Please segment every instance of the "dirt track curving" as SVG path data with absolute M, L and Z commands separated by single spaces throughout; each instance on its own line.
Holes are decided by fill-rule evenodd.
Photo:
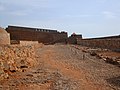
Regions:
M 97 59 L 97 58 L 92 56 L 88 53 L 82 52 L 82 50 L 78 49 L 73 46 L 69 45 L 46 45 L 41 48 L 38 48 L 36 51 L 37 56 L 36 58 L 38 61 L 39 65 L 28 70 L 26 72 L 18 73 L 11 74 L 11 77 L 1 82 L 0 89 L 1 90 L 120 90 L 120 68 L 110 64 L 105 63 L 102 59 Z

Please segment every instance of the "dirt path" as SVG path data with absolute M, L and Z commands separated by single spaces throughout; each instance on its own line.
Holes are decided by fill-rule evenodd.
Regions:
M 89 90 L 87 89 L 96 90 L 102 90 L 106 89 L 104 86 L 96 85 L 92 82 L 93 81 L 87 78 L 89 75 L 87 75 L 87 72 L 81 69 L 76 68 L 73 66 L 71 66 L 71 63 L 67 62 L 66 63 L 61 61 L 62 58 L 64 62 L 65 61 L 63 57 L 65 56 L 70 56 L 66 54 L 68 53 L 64 54 L 62 53 L 64 52 L 58 52 L 56 48 L 54 47 L 56 46 L 49 46 L 51 47 L 47 49 L 44 53 L 44 55 L 41 55 L 44 61 L 45 65 L 48 65 L 46 66 L 50 65 L 49 68 L 54 69 L 52 70 L 56 69 L 65 76 L 76 81 L 78 81 L 79 85 L 78 83 L 79 89 Z M 68 57 L 64 58 L 68 60 L 66 61 L 68 61 L 73 58 L 70 57 L 66 58 Z M 58 55 L 61 54 L 63 55 Z M 71 53 L 70 51 L 69 53 Z
M 92 57 L 87 53 L 85 53 L 80 50 L 77 49 L 72 46 L 68 45 L 48 45 L 38 49 L 37 52 L 38 57 L 37 57 L 39 65 L 27 71 L 26 72 L 13 74 L 10 79 L 3 82 L 3 84 L 5 84 L 6 85 L 2 88 L 0 90 L 35 90 L 119 90 L 120 88 L 119 83 L 120 85 L 120 82 L 118 81 L 120 74 L 120 70 L 119 68 L 112 65 L 107 64 L 102 60 L 94 58 L 96 57 Z M 116 80 L 113 78 L 117 78 Z

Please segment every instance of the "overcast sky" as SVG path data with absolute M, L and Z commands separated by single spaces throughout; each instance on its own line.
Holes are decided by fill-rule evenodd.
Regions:
M 0 0 L 0 26 L 5 28 L 6 27 L 9 25 L 14 25 L 25 26 L 34 27 L 45 28 L 56 29 L 59 31 L 66 31 L 70 34 L 75 32 L 75 33 L 79 34 L 83 34 L 83 37 L 96 37 L 100 36 L 119 35 L 120 33 L 120 0 Z

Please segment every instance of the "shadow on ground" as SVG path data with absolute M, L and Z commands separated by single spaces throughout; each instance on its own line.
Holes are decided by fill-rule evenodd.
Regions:
M 114 77 L 112 78 L 106 79 L 107 82 L 115 86 L 120 87 L 120 76 L 116 77 Z

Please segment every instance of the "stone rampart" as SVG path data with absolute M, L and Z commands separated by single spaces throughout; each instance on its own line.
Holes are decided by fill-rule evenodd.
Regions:
M 64 42 L 65 44 L 65 42 L 68 37 L 66 32 L 59 32 L 56 30 L 42 29 L 34 28 L 22 27 L 12 26 L 8 26 L 8 28 L 6 28 L 7 32 L 10 33 L 10 38 L 13 42 L 13 40 L 20 41 L 38 41 L 40 43 L 49 44 L 53 44 L 57 42 L 59 43 L 60 42 Z
M 114 37 L 116 38 L 113 38 L 109 39 L 111 38 L 103 39 L 98 38 L 100 39 L 77 39 L 77 44 L 90 47 L 97 48 L 95 47 L 100 48 L 104 48 L 113 50 L 118 51 L 120 51 L 120 38 L 118 37 Z

